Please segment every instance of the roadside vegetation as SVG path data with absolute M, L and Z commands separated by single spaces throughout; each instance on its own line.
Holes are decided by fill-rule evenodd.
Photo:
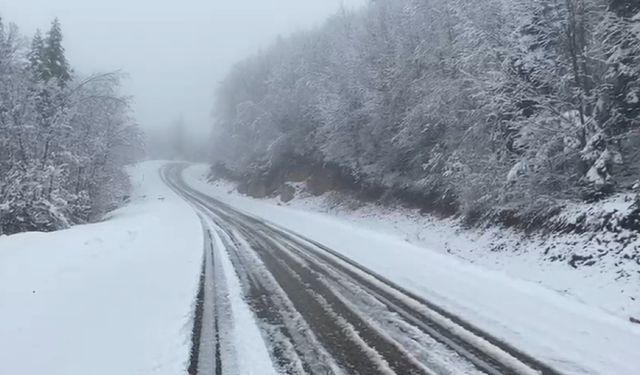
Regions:
M 49 231 L 67 227 L 72 224 L 88 222 L 99 218 L 106 212 L 120 205 L 129 193 L 128 178 L 123 168 L 137 156 L 140 149 L 141 139 L 138 129 L 131 118 L 128 99 L 119 93 L 120 73 L 111 73 L 83 76 L 73 70 L 64 53 L 61 24 L 55 19 L 46 35 L 36 32 L 31 45 L 15 26 L 0 21 L 0 235 L 26 231 Z

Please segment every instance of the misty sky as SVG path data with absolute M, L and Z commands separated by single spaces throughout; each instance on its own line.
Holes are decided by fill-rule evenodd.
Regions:
M 130 75 L 126 88 L 127 93 L 134 96 L 136 116 L 139 123 L 145 127 L 166 125 L 182 114 L 191 127 L 206 132 L 210 127 L 210 116 L 214 89 L 233 63 L 268 45 L 279 35 L 285 35 L 300 29 L 308 29 L 318 25 L 338 9 L 341 3 L 350 8 L 363 4 L 365 0 L 99 0 L 0 0 L 0 15 L 7 21 L 17 23 L 24 34 L 32 35 L 36 28 L 47 29 L 52 18 L 59 17 L 62 22 L 68 58 L 73 66 L 85 74 L 100 71 L 122 69 Z

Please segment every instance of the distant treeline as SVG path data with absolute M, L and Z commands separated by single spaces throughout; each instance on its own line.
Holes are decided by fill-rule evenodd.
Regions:
M 390 194 L 420 199 L 443 212 L 461 214 L 470 221 L 481 219 L 511 220 L 551 215 L 563 200 L 596 200 L 614 192 L 631 189 L 640 177 L 640 2 L 633 0 L 378 0 L 355 12 L 341 11 L 318 30 L 297 34 L 238 64 L 220 86 L 215 107 L 217 118 L 214 129 L 213 162 L 249 179 L 267 175 L 302 160 L 336 169 L 346 178 L 355 181 L 363 188 L 382 189 Z
M 65 56 L 60 23 L 55 19 L 46 35 L 36 32 L 30 47 L 15 25 L 7 25 L 0 20 L 0 235 L 31 230 L 54 230 L 99 218 L 105 212 L 118 206 L 128 194 L 128 179 L 122 168 L 138 154 L 141 139 L 137 128 L 132 121 L 127 100 L 119 94 L 119 75 L 107 74 L 84 77 L 74 73 Z

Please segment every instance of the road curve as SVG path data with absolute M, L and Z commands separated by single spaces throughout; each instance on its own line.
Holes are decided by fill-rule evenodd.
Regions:
M 328 248 L 287 230 L 241 212 L 188 186 L 181 177 L 185 164 L 171 164 L 160 171 L 164 181 L 199 212 L 208 239 L 199 298 L 201 321 L 196 320 L 191 373 L 202 375 L 227 373 L 220 357 L 221 337 L 219 319 L 232 317 L 205 306 L 224 306 L 226 302 L 217 300 L 222 293 L 215 293 L 219 283 L 206 280 L 221 280 L 215 265 L 216 252 L 223 252 L 230 260 L 241 283 L 243 297 L 253 311 L 276 368 L 283 374 L 365 374 L 466 374 L 519 375 L 532 374 L 555 375 L 559 372 L 512 346 L 474 327 L 465 321 Z M 211 238 L 217 237 L 224 246 L 216 249 Z

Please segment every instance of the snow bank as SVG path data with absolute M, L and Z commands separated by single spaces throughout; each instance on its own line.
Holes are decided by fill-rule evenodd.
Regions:
M 66 375 L 83 374 L 185 374 L 190 350 L 192 307 L 197 290 L 202 256 L 203 238 L 199 221 L 192 209 L 163 184 L 157 173 L 162 162 L 146 162 L 130 169 L 134 191 L 131 203 L 110 215 L 109 219 L 102 223 L 80 226 L 54 233 L 27 233 L 0 238 L 0 374 Z
M 490 253 L 486 239 L 480 235 L 464 234 L 442 222 L 427 222 L 416 213 L 396 211 L 384 214 L 370 206 L 354 211 L 334 210 L 328 215 L 312 211 L 327 210 L 327 204 L 320 197 L 292 200 L 292 207 L 283 207 L 273 201 L 246 198 L 235 193 L 233 185 L 223 183 L 212 185 L 205 182 L 206 166 L 200 166 L 186 171 L 187 181 L 194 187 L 237 208 L 297 232 L 340 252 L 408 289 L 433 301 L 471 322 L 570 374 L 637 374 L 640 362 L 637 350 L 640 345 L 640 327 L 602 309 L 598 305 L 623 303 L 615 294 L 620 285 L 604 282 L 610 279 L 578 272 L 565 264 L 541 263 L 534 257 L 520 257 L 502 253 Z M 570 284 L 576 292 L 589 297 L 590 305 L 558 289 Z M 483 267 L 444 252 L 462 249 L 455 252 L 477 258 Z M 595 291 L 586 292 L 594 286 L 599 286 Z M 628 309 L 636 306 L 629 302 Z M 536 277 L 545 281 L 535 282 Z

